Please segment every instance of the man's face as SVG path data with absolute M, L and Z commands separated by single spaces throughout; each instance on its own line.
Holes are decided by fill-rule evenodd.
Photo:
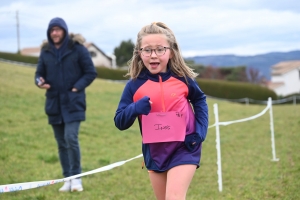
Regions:
M 61 28 L 57 26 L 55 26 L 51 28 L 50 32 L 50 36 L 52 40 L 55 45 L 59 45 L 61 44 L 64 37 L 64 30 Z

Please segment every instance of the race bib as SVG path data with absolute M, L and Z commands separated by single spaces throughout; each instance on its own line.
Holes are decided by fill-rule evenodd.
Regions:
M 170 142 L 175 141 L 184 141 L 186 133 L 186 125 L 185 116 L 180 112 L 175 111 L 172 111 L 168 112 L 158 112 L 150 113 L 147 115 L 142 115 L 142 139 L 144 144 L 147 143 Z

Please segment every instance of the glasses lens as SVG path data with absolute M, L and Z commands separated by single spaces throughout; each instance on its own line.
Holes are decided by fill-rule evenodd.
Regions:
M 157 47 L 156 50 L 156 54 L 159 56 L 164 55 L 164 54 L 166 50 L 164 47 Z
M 151 56 L 153 50 L 157 56 L 161 56 L 165 54 L 166 50 L 166 47 L 158 46 L 160 47 L 158 47 L 155 49 L 148 48 L 144 48 L 142 49 L 142 53 L 143 55 L 148 57 Z
M 146 48 L 148 49 L 143 49 L 142 52 L 144 56 L 150 56 L 152 51 L 153 50 Z
M 51 33 L 54 32 L 58 32 L 62 31 L 62 29 L 58 27 L 54 27 L 51 29 Z

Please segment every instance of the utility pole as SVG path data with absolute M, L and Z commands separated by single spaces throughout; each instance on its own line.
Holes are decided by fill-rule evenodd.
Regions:
M 19 20 L 18 11 L 16 11 L 16 19 L 17 33 L 17 38 L 18 52 L 16 53 L 20 54 L 20 41 L 19 26 Z

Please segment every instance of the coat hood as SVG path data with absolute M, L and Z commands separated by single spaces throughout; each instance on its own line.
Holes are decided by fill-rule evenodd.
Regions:
M 51 28 L 54 28 L 52 27 L 57 26 L 63 29 L 64 30 L 64 34 L 65 36 L 62 43 L 62 47 L 68 40 L 68 28 L 66 23 L 62 18 L 56 17 L 57 18 L 53 18 L 49 23 L 47 31 L 47 38 L 49 42 L 53 47 L 54 45 L 54 44 L 50 36 L 50 32 Z
M 72 42 L 73 43 L 78 43 L 82 45 L 84 44 L 86 40 L 85 39 L 81 34 L 78 34 L 70 33 L 68 37 Z M 49 45 L 49 41 L 48 40 L 44 40 L 42 43 L 41 48 L 44 48 L 48 46 Z

